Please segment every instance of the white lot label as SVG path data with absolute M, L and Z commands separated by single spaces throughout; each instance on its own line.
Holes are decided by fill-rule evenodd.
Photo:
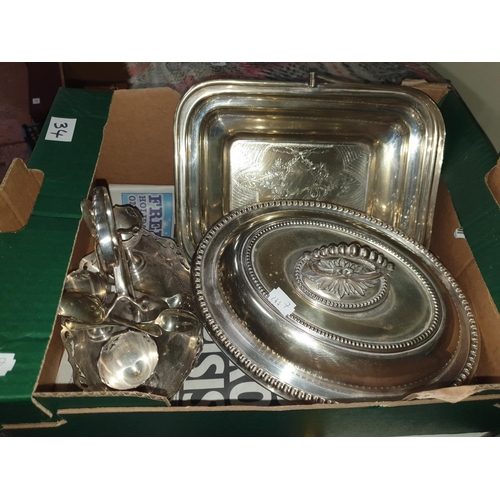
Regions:
M 268 299 L 285 317 L 293 313 L 295 309 L 296 305 L 286 294 L 280 287 L 273 289 L 269 294 Z
M 7 372 L 9 372 L 14 367 L 16 360 L 13 358 L 15 358 L 15 354 L 13 353 L 0 353 L 0 376 L 5 376 Z
M 77 119 L 73 118 L 67 118 L 51 117 L 48 129 L 45 138 L 45 140 L 57 141 L 62 142 L 71 142 L 73 137 Z

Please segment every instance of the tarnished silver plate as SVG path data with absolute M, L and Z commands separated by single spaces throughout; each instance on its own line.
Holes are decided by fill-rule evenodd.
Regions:
M 323 84 L 314 86 L 298 83 L 213 81 L 197 85 L 184 95 L 178 107 L 175 121 L 177 203 L 176 216 L 179 241 L 190 256 L 211 225 L 232 210 L 252 203 L 277 199 L 309 199 L 341 204 L 377 217 L 409 235 L 425 246 L 429 244 L 445 135 L 443 119 L 435 103 L 424 93 L 407 87 L 342 84 Z
M 440 262 L 422 246 L 408 236 L 379 220 L 354 210 L 321 202 L 285 200 L 261 203 L 235 210 L 215 224 L 199 245 L 193 264 L 194 284 L 198 303 L 211 336 L 236 365 L 263 385 L 289 400 L 316 402 L 391 399 L 398 399 L 417 391 L 462 384 L 472 376 L 478 360 L 479 338 L 471 311 L 457 284 Z

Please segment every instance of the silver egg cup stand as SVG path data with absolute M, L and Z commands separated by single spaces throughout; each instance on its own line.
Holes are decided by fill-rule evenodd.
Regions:
M 142 215 L 137 208 L 129 206 L 112 206 L 107 188 L 99 186 L 93 190 L 92 201 L 83 200 L 81 206 L 83 217 L 95 242 L 95 250 L 80 261 L 79 268 L 67 275 L 59 309 L 61 320 L 61 335 L 73 372 L 73 381 L 81 389 L 87 391 L 131 390 L 160 395 L 169 399 L 177 392 L 197 361 L 203 346 L 202 323 L 196 314 L 191 286 L 191 271 L 187 257 L 172 239 L 160 237 L 142 228 Z

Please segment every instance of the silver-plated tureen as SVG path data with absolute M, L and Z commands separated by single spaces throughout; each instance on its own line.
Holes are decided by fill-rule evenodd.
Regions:
M 211 336 L 236 365 L 263 385 L 291 401 L 318 402 L 400 399 L 419 390 L 462 384 L 470 378 L 477 364 L 479 349 L 479 337 L 470 307 L 454 279 L 435 257 L 413 239 L 383 222 L 358 211 L 321 202 L 283 200 L 252 205 L 235 210 L 215 224 L 199 245 L 192 266 L 197 299 Z

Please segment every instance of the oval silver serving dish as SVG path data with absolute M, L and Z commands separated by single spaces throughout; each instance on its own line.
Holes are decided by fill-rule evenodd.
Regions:
M 437 105 L 422 91 L 394 85 L 378 86 L 340 83 L 315 85 L 264 81 L 252 82 L 218 80 L 196 85 L 183 96 L 177 108 L 175 126 L 176 170 L 176 225 L 180 243 L 190 256 L 209 228 L 219 219 L 233 210 L 246 205 L 278 199 L 305 199 L 340 204 L 375 216 L 408 234 L 425 246 L 429 244 L 442 159 L 445 131 L 443 119 Z
M 282 200 L 251 205 L 234 211 L 214 225 L 199 244 L 193 263 L 193 277 L 197 301 L 209 332 L 215 341 L 236 365 L 267 388 L 292 401 L 320 402 L 400 399 L 419 390 L 462 384 L 472 376 L 478 361 L 479 337 L 471 311 L 456 282 L 440 262 L 422 246 L 402 232 L 377 219 L 351 209 L 320 202 Z

